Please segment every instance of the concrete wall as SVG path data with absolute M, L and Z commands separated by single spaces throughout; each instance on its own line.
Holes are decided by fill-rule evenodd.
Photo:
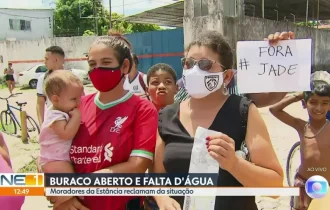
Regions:
M 0 8 L 0 40 L 12 39 L 21 40 L 28 40 L 44 38 L 49 38 L 53 37 L 53 10 L 49 9 L 6 9 Z M 30 30 L 21 30 L 20 23 L 17 29 L 10 29 L 9 19 L 20 21 L 21 20 L 30 21 Z
M 194 17 L 194 9 L 193 0 L 187 0 L 185 3 L 184 30 L 184 42 L 186 46 L 202 32 L 206 30 L 217 30 L 223 34 L 234 49 L 236 48 L 236 42 L 242 40 L 262 40 L 267 36 L 272 33 L 284 31 L 295 31 L 297 39 L 308 38 L 312 38 L 314 45 L 313 60 L 314 66 L 314 70 L 330 70 L 330 31 L 326 30 L 320 30 L 312 28 L 297 26 L 291 22 L 281 21 L 280 22 L 264 19 L 255 18 L 246 16 L 242 18 L 236 17 L 225 17 L 223 12 L 224 8 L 223 0 L 216 1 L 212 0 L 208 0 L 209 15 L 205 16 Z M 217 7 L 217 10 L 212 9 Z
M 68 68 L 77 68 L 87 70 L 88 66 L 86 60 L 83 60 L 85 57 L 84 53 L 87 53 L 89 48 L 91 44 L 95 39 L 95 37 L 66 37 L 62 38 L 50 38 L 35 40 L 26 40 L 12 41 L 0 42 L 0 56 L 3 56 L 3 63 L 0 63 L 0 74 L 2 74 L 4 69 L 9 61 L 13 62 L 13 67 L 16 73 L 26 70 L 38 64 L 43 63 L 44 56 L 46 48 L 53 45 L 57 45 L 63 48 L 66 54 L 66 58 L 68 58 L 65 65 Z
M 96 37 L 66 37 L 62 38 L 50 38 L 35 40 L 24 40 L 0 42 L 0 54 L 3 58 L 3 63 L 0 62 L 0 76 L 3 72 L 3 70 L 7 65 L 8 61 L 12 62 L 17 76 L 20 71 L 26 70 L 38 64 L 42 64 L 44 60 L 45 49 L 52 45 L 57 45 L 63 48 L 66 55 L 65 69 L 74 68 L 82 69 L 87 71 L 88 67 L 85 54 L 88 52 L 90 46 Z M 126 35 L 126 37 L 134 47 L 134 53 L 136 53 L 139 58 L 138 70 L 146 73 L 151 66 L 157 63 L 166 63 L 172 66 L 177 72 L 178 76 L 181 76 L 182 69 L 180 59 L 183 55 L 183 29 L 181 28 L 162 31 L 154 31 L 130 34 Z

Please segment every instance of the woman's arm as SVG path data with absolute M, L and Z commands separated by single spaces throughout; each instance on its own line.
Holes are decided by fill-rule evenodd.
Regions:
M 12 167 L 10 159 L 9 152 L 8 148 L 4 140 L 4 138 L 1 132 L 0 133 L 0 156 L 1 154 L 6 161 L 9 166 Z
M 133 131 L 133 140 L 134 142 L 130 157 L 128 161 L 94 172 L 97 173 L 145 173 L 152 163 L 155 150 L 156 138 L 157 129 L 158 125 L 158 113 L 156 109 L 153 104 L 146 100 L 143 100 L 137 109 L 136 114 Z
M 301 94 L 299 95 L 288 96 L 279 102 L 270 107 L 269 110 L 275 117 L 284 123 L 297 130 L 297 131 L 301 130 L 301 128 L 305 126 L 306 122 L 301 119 L 292 116 L 283 110 L 291 104 L 299 101 L 303 99 L 303 95 Z
M 149 172 L 152 173 L 166 173 L 166 171 L 163 164 L 165 148 L 165 143 L 161 137 L 160 138 L 159 132 L 157 132 L 157 136 L 156 145 L 155 154 L 153 163 L 149 169 Z
M 260 108 L 272 105 L 283 99 L 287 93 L 279 93 L 275 92 L 263 93 L 255 93 L 245 94 L 241 94 L 238 92 L 237 83 L 237 72 L 238 71 L 234 70 L 234 75 L 231 81 L 228 86 L 230 94 L 241 95 L 246 97 L 253 101 L 258 108 Z
M 7 68 L 5 68 L 4 71 L 4 75 L 8 74 L 7 73 Z
M 252 163 L 240 158 L 235 165 L 229 172 L 245 187 L 283 187 L 283 172 L 274 150 L 270 140 L 270 137 L 265 124 L 255 105 L 251 104 L 249 108 L 248 120 L 247 127 L 246 142 L 250 155 Z
M 286 92 L 284 93 L 271 92 L 269 93 L 255 93 L 247 94 L 247 98 L 248 98 L 253 101 L 254 101 L 255 105 L 259 108 L 266 107 L 266 106 L 270 106 L 282 100 L 287 94 Z
M 165 143 L 163 140 L 160 136 L 158 132 L 157 133 L 157 139 L 156 144 L 155 157 L 152 165 L 149 169 L 149 173 L 166 173 L 166 171 L 163 164 L 165 148 Z M 153 196 L 153 198 L 156 202 L 158 206 L 162 206 L 161 202 L 162 203 L 163 202 L 167 199 L 169 199 L 169 196 Z

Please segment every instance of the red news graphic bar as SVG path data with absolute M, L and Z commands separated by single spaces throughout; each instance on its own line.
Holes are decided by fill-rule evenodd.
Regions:
M 44 187 L 1 187 L 0 190 L 0 196 L 44 196 Z

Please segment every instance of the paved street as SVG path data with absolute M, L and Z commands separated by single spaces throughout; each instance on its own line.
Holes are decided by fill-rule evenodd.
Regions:
M 298 135 L 294 130 L 275 119 L 269 112 L 267 108 L 262 108 L 260 112 L 266 123 L 275 149 L 284 171 L 285 169 L 285 164 L 289 149 L 298 139 Z M 14 170 L 16 171 L 27 164 L 37 155 L 39 151 L 37 143 L 23 144 L 19 138 L 14 137 L 4 134 L 5 139 L 9 148 Z M 258 197 L 257 202 L 260 210 L 289 210 L 289 197 L 281 197 L 277 199 L 274 199 L 262 197 Z M 10 100 L 12 102 L 18 101 L 20 102 L 27 101 L 28 105 L 24 108 L 30 116 L 36 119 L 35 103 L 36 95 L 35 90 L 16 91 L 24 93 Z M 47 201 L 44 197 L 28 197 L 22 209 L 23 210 L 49 210 Z M 288 107 L 288 111 L 296 116 L 307 118 L 307 114 L 305 110 L 303 110 L 300 103 L 297 103 Z M 7 90 L 3 88 L 0 92 L 0 96 L 7 96 L 8 94 Z M 86 87 L 86 93 L 90 93 L 94 91 L 91 87 Z M 5 106 L 4 101 L 0 101 L 0 106 L 2 110 Z M 287 183 L 285 179 L 285 185 Z

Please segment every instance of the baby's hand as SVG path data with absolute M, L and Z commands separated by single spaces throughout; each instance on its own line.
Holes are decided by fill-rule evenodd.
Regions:
M 81 115 L 79 110 L 80 109 L 77 108 L 73 109 L 73 110 L 69 112 L 69 115 L 72 117 L 76 117 L 80 118 L 80 114 Z

